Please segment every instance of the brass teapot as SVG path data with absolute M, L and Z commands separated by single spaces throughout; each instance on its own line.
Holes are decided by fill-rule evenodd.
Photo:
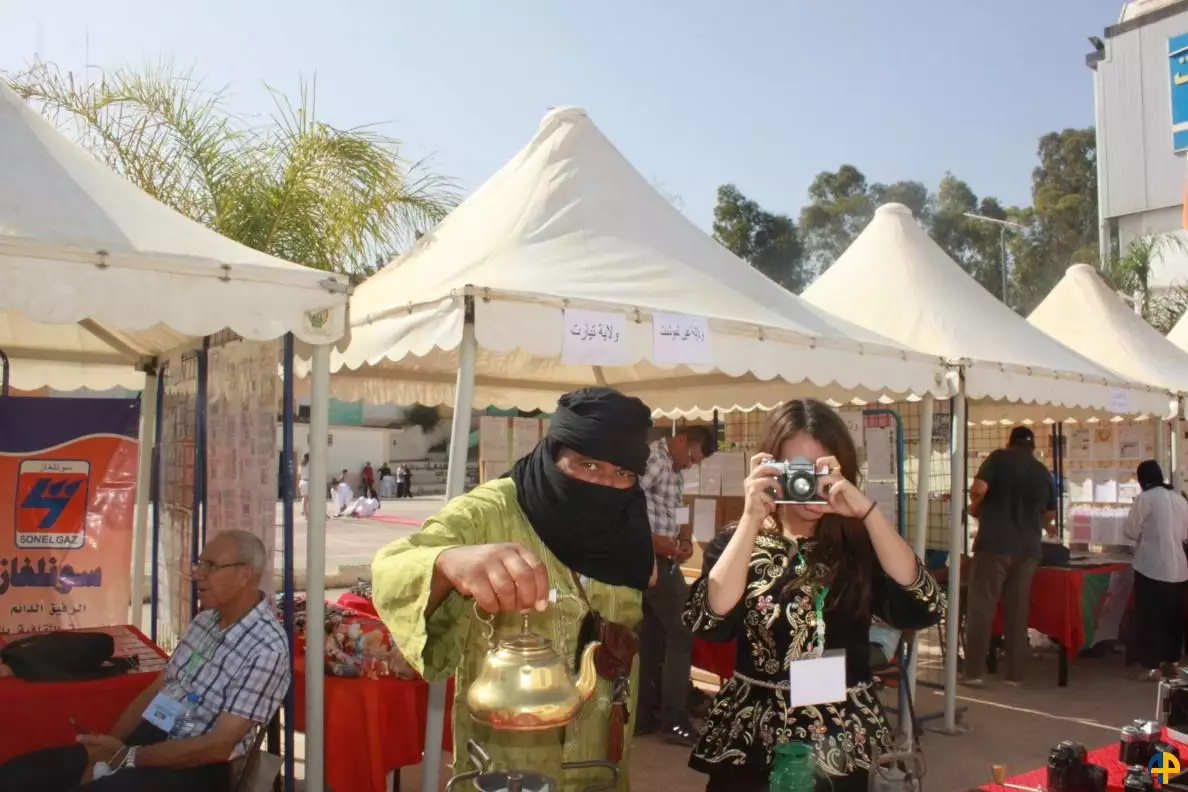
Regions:
M 521 633 L 499 641 L 487 655 L 479 673 L 467 691 L 466 700 L 471 717 L 476 721 L 501 731 L 531 732 L 563 727 L 576 717 L 584 703 L 593 695 L 598 679 L 594 658 L 600 642 L 591 642 L 581 653 L 578 678 L 573 680 L 564 657 L 554 649 L 551 641 L 530 631 L 528 614 L 522 614 Z

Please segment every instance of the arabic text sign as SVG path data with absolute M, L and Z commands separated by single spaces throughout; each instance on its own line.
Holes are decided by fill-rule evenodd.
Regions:
M 0 633 L 25 633 L 126 623 L 130 581 L 131 534 L 136 491 L 138 407 L 137 400 L 12 398 L 0 400 Z
M 663 365 L 686 365 L 709 366 L 712 362 L 709 340 L 708 322 L 705 317 L 673 314 L 655 313 L 653 317 L 653 359 L 655 363 Z
M 1170 94 L 1173 150 L 1178 152 L 1188 149 L 1188 33 L 1168 38 L 1168 49 L 1170 66 L 1169 81 Z
M 585 365 L 627 365 L 631 362 L 627 334 L 627 319 L 623 314 L 566 308 L 564 312 L 564 335 L 561 358 L 563 363 Z

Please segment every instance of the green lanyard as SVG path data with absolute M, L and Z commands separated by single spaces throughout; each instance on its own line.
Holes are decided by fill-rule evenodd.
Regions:
M 822 656 L 825 648 L 826 628 L 824 617 L 824 605 L 830 589 L 828 585 L 818 587 L 814 586 L 813 594 L 816 635 L 813 653 L 817 657 Z M 802 553 L 797 551 L 797 574 L 803 574 L 807 567 L 807 563 Z

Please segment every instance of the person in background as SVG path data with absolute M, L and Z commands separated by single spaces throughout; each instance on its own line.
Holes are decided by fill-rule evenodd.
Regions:
M 392 477 L 392 471 L 389 464 L 386 460 L 379 469 L 378 474 L 378 479 L 380 483 L 379 492 L 386 497 L 393 497 L 394 493 L 392 487 L 394 481 L 389 481 Z
M 334 502 L 338 509 L 337 516 L 342 516 L 354 499 L 353 491 L 347 481 L 347 471 L 344 469 L 334 489 Z
M 693 584 L 683 619 L 696 635 L 712 641 L 737 640 L 736 670 L 716 696 L 689 766 L 709 775 L 706 792 L 767 792 L 775 745 L 794 741 L 809 745 L 819 774 L 815 788 L 844 792 L 866 792 L 874 749 L 888 750 L 893 735 L 872 687 L 869 638 L 873 615 L 897 629 L 923 629 L 943 619 L 947 604 L 939 586 L 881 510 L 859 489 L 857 452 L 843 419 L 823 401 L 792 399 L 774 410 L 745 486 L 741 520 L 717 535 L 706 549 L 701 577 Z M 780 470 L 770 463 L 799 457 L 816 461 L 818 493 L 828 504 L 775 503 L 781 496 Z M 812 676 L 813 685 L 798 691 L 793 706 L 792 681 Z M 844 661 L 832 660 L 834 650 L 844 650 Z
M 644 593 L 644 617 L 641 625 L 639 714 L 636 723 L 636 735 L 660 730 L 667 741 L 691 747 L 697 740 L 689 715 L 691 684 L 692 635 L 680 620 L 689 591 L 680 565 L 692 555 L 691 522 L 678 520 L 678 510 L 683 508 L 682 471 L 698 464 L 715 451 L 712 433 L 703 426 L 692 426 L 651 443 L 646 472 L 640 483 L 647 499 L 648 514 L 658 571 L 657 584 Z
M 404 474 L 404 479 L 405 483 L 404 488 L 404 497 L 412 500 L 413 496 L 412 490 L 413 476 L 412 470 L 406 465 L 403 466 Z
M 1055 535 L 1056 494 L 1052 478 L 1046 466 L 1035 457 L 1035 438 L 1031 429 L 1020 425 L 1011 430 L 1007 447 L 993 451 L 982 464 L 970 489 L 969 515 L 978 519 L 979 528 L 973 544 L 969 583 L 964 684 L 974 686 L 983 685 L 991 639 L 991 633 L 1000 598 L 1003 603 L 1005 651 L 1005 681 L 1015 686 L 1022 683 L 1029 655 L 1028 622 L 1032 581 L 1041 557 L 1043 534 Z
M 0 790 L 50 792 L 160 792 L 230 792 L 232 761 L 244 756 L 253 744 L 253 727 L 268 724 L 276 714 L 290 685 L 288 641 L 270 602 L 259 590 L 262 574 L 272 574 L 271 561 L 260 538 L 239 529 L 217 533 L 206 543 L 192 573 L 203 610 L 190 623 L 165 667 L 125 709 L 107 735 L 80 735 L 76 744 L 28 753 L 0 765 Z M 92 779 L 99 762 L 115 770 L 109 775 Z M 198 701 L 188 711 L 183 704 L 192 693 Z
M 346 510 L 345 516 L 360 518 L 367 518 L 372 516 L 380 510 L 380 500 L 374 488 L 365 487 L 363 494 L 360 498 L 356 499 L 352 505 Z
M 309 488 L 310 466 L 309 453 L 303 455 L 299 468 L 299 488 L 302 504 L 302 516 L 308 518 L 309 508 Z
M 1188 503 L 1165 482 L 1158 461 L 1147 460 L 1138 465 L 1137 476 L 1141 491 L 1132 504 L 1123 529 L 1125 536 L 1136 543 L 1133 563 L 1136 629 L 1132 657 L 1144 668 L 1141 679 L 1173 678 L 1178 675 L 1178 664 L 1184 639 L 1183 592 L 1188 576 L 1188 560 L 1185 555 L 1185 543 L 1188 539 Z
M 397 467 L 395 472 L 396 486 L 396 497 L 400 499 L 405 497 L 405 494 L 408 489 L 409 473 L 407 467 L 402 464 Z
M 636 628 L 642 614 L 642 593 L 656 577 L 645 498 L 637 479 L 646 469 L 651 410 L 641 401 L 608 388 L 585 388 L 561 396 L 546 436 L 502 478 L 491 480 L 449 501 L 415 533 L 380 549 L 372 563 L 374 604 L 413 668 L 431 683 L 456 678 L 453 724 L 455 767 L 467 762 L 466 742 L 473 738 L 489 752 L 496 768 L 529 768 L 557 779 L 561 792 L 576 792 L 607 777 L 598 770 L 560 770 L 562 762 L 606 760 L 620 764 L 619 790 L 628 790 L 630 738 L 634 715 Z M 548 639 L 571 663 L 589 640 L 600 640 L 596 658 L 599 676 L 594 694 L 565 728 L 525 734 L 494 730 L 472 720 L 464 698 L 490 650 L 489 636 L 506 637 L 519 633 L 525 615 L 531 631 Z
M 375 472 L 370 461 L 367 461 L 361 471 L 361 489 L 364 494 L 370 491 L 374 491 L 375 479 Z

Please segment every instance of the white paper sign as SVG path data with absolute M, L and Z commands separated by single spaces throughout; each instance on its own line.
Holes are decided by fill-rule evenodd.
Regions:
M 1125 389 L 1113 387 L 1109 387 L 1109 410 L 1111 413 L 1124 414 L 1130 412 L 1129 395 Z
M 676 365 L 680 364 L 706 366 L 711 365 L 711 358 L 708 323 L 705 317 L 674 314 L 655 313 L 652 318 L 653 328 L 653 361 L 662 365 Z
M 790 664 L 790 707 L 798 707 L 841 702 L 846 699 L 846 671 L 844 650 L 826 650 L 820 658 L 797 660 Z
M 857 410 L 846 410 L 844 411 L 839 411 L 839 415 L 845 424 L 857 449 L 861 449 L 864 445 L 865 429 L 865 419 L 863 413 Z
M 564 312 L 564 335 L 561 359 L 563 363 L 585 365 L 626 365 L 630 363 L 627 335 L 627 320 L 624 314 L 567 308 Z
M 865 441 L 867 449 L 868 475 L 873 478 L 889 478 L 895 475 L 896 461 L 896 454 L 893 430 L 888 427 L 878 427 L 865 429 Z
M 716 501 L 711 498 L 698 498 L 693 501 L 693 538 L 698 542 L 710 542 L 716 534 L 717 528 L 717 508 Z

